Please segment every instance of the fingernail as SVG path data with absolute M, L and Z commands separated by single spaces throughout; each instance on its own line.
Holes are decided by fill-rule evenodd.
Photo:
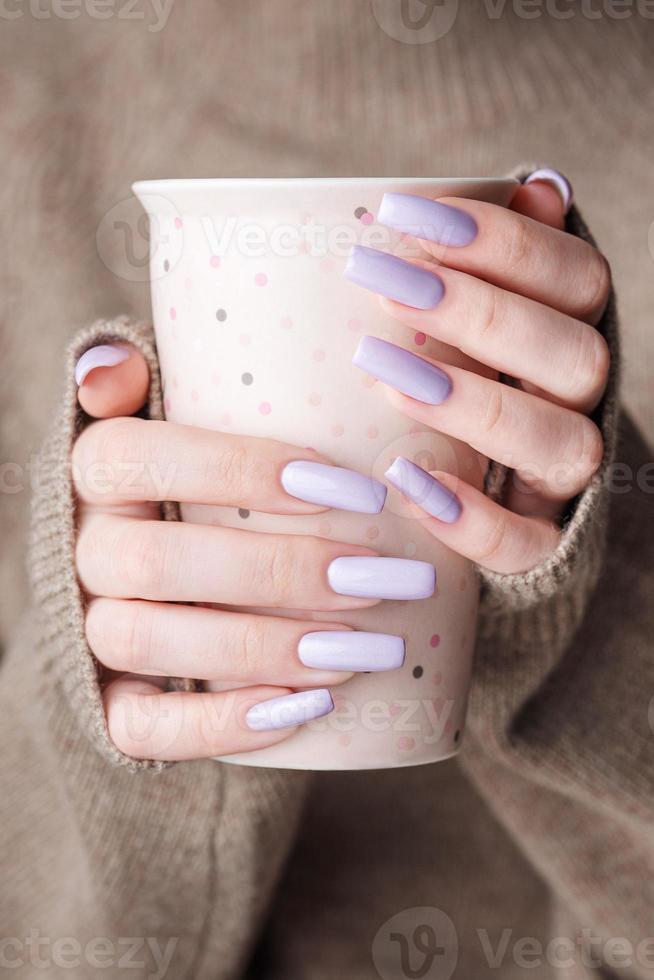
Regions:
M 542 168 L 533 172 L 525 179 L 524 183 L 528 184 L 535 181 L 543 181 L 551 183 L 559 193 L 561 197 L 565 214 L 567 214 L 571 206 L 573 199 L 573 190 L 571 185 L 567 178 L 560 172 L 552 168 Z
M 388 253 L 363 246 L 354 246 L 350 254 L 345 271 L 345 277 L 356 284 L 406 305 L 420 309 L 432 309 L 439 303 L 444 294 L 444 284 L 439 276 Z
M 281 478 L 282 485 L 288 494 L 300 500 L 319 505 L 368 514 L 379 514 L 383 508 L 386 497 L 387 489 L 381 482 L 349 469 L 308 461 L 301 460 L 288 463 L 282 471 Z
M 397 600 L 412 600 L 430 597 L 434 593 L 436 581 L 435 567 L 431 563 L 407 559 L 361 556 L 337 557 L 328 567 L 328 581 L 333 591 L 345 596 Z
M 478 230 L 476 222 L 472 216 L 463 210 L 442 203 L 438 201 L 414 195 L 390 192 L 384 194 L 377 216 L 378 222 L 419 238 L 448 246 L 459 247 L 468 245 L 476 238 Z
M 450 377 L 439 368 L 413 353 L 393 344 L 370 335 L 365 335 L 360 341 L 352 360 L 356 366 L 401 392 L 422 402 L 435 405 L 441 404 L 449 395 L 453 386 Z
M 261 702 L 249 709 L 246 715 L 246 723 L 250 729 L 257 731 L 271 731 L 300 725 L 328 714 L 335 708 L 330 692 L 326 689 L 317 689 L 298 692 Z
M 403 665 L 405 657 L 405 643 L 401 636 L 380 633 L 351 631 L 322 631 L 305 634 L 301 639 L 298 648 L 299 658 L 305 666 L 315 669 L 360 672 L 373 672 L 397 669 Z
M 88 349 L 79 359 L 75 368 L 75 380 L 78 387 L 82 385 L 89 373 L 96 368 L 116 366 L 129 358 L 129 351 L 123 348 L 112 345 L 101 345 Z
M 385 474 L 390 483 L 427 513 L 445 523 L 452 524 L 459 518 L 462 508 L 458 497 L 433 476 L 404 457 L 398 457 Z

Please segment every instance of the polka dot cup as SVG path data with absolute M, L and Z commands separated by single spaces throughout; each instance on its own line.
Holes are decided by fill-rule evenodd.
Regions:
M 444 468 L 480 486 L 485 465 L 469 449 L 403 417 L 390 407 L 378 383 L 352 366 L 351 359 L 362 334 L 375 334 L 427 356 L 453 357 L 423 333 L 413 335 L 382 312 L 375 296 L 344 280 L 343 270 L 352 245 L 361 244 L 408 257 L 421 254 L 416 242 L 379 225 L 375 218 L 385 190 L 432 196 L 459 195 L 507 205 L 516 184 L 504 179 L 374 179 L 184 180 L 141 182 L 133 188 L 150 217 L 152 304 L 169 420 L 241 434 L 276 438 L 323 453 L 335 463 L 380 478 L 396 456 L 402 455 L 427 468 Z M 439 583 L 432 599 L 413 602 L 388 602 L 344 616 L 324 615 L 361 629 L 405 636 L 407 659 L 401 670 L 357 675 L 334 691 L 335 711 L 302 727 L 279 746 L 223 760 L 244 765 L 321 770 L 388 768 L 434 762 L 454 755 L 462 745 L 479 590 L 472 564 L 435 542 L 398 493 L 390 490 L 385 510 L 376 517 L 333 510 L 311 517 L 280 517 L 238 508 L 183 507 L 184 520 L 269 532 L 304 533 L 372 547 L 383 555 L 422 559 L 435 564 Z

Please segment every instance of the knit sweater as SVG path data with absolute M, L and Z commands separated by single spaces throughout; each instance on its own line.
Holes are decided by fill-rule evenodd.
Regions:
M 33 598 L 10 638 L 0 674 L 0 767 L 1 967 L 20 977 L 122 976 L 190 978 L 306 980 L 405 978 L 420 967 L 424 925 L 434 925 L 438 949 L 430 977 L 524 977 L 526 967 L 535 978 L 654 977 L 652 868 L 654 859 L 651 709 L 654 545 L 646 445 L 617 406 L 618 355 L 614 298 L 600 324 L 614 355 L 609 389 L 596 414 L 607 449 L 601 469 L 570 509 L 560 546 L 549 560 L 525 575 L 482 574 L 482 606 L 466 740 L 459 759 L 411 770 L 321 774 L 243 768 L 202 761 L 166 766 L 127 759 L 108 740 L 96 670 L 83 633 L 84 602 L 74 573 L 75 508 L 69 470 L 71 442 L 88 421 L 77 407 L 72 367 L 82 350 L 105 340 L 128 339 L 146 354 L 152 380 L 146 416 L 162 417 L 161 394 L 152 332 L 144 318 L 102 319 L 74 336 L 61 372 L 51 338 L 29 345 L 35 356 L 18 374 L 43 429 L 46 412 L 36 381 L 51 389 L 63 372 L 64 392 L 33 474 L 33 526 L 29 564 Z M 492 53 L 481 52 L 486 93 L 464 56 L 448 97 L 457 101 L 461 126 L 469 132 L 485 98 L 494 111 L 524 111 L 525 91 L 511 93 L 509 64 L 523 81 L 534 77 L 511 45 L 521 29 L 507 14 Z M 308 16 L 296 4 L 281 2 L 278 25 L 258 8 L 264 54 L 272 33 L 280 45 L 294 23 L 301 51 L 348 60 L 339 46 L 351 25 L 359 51 L 370 68 L 380 39 L 349 2 Z M 569 44 L 579 58 L 566 69 L 584 90 L 602 32 L 619 30 L 602 22 L 592 43 L 576 24 L 553 45 L 557 24 L 547 23 L 532 34 L 532 56 L 546 77 Z M 260 145 L 279 148 L 275 166 L 300 172 L 320 166 L 262 118 L 253 102 L 248 122 Z M 157 42 L 171 77 L 189 82 L 179 55 L 184 37 L 199 45 L 213 14 L 206 7 Z M 89 178 L 98 154 L 77 145 L 79 173 L 87 176 L 65 216 L 68 242 L 75 242 L 73 217 L 104 192 Z M 32 289 L 34 270 L 19 242 L 14 262 L 28 316 L 24 337 L 36 337 L 41 297 Z M 415 139 L 426 154 L 429 137 L 416 101 L 446 77 L 439 59 L 425 88 L 412 76 L 405 96 Z M 96 270 L 87 285 L 99 312 L 125 299 L 130 314 L 143 311 L 122 279 L 100 283 Z M 382 38 L 388 58 L 384 84 L 390 99 L 401 65 L 428 66 L 424 50 L 413 54 Z M 92 88 L 98 81 L 91 55 L 100 41 L 85 24 L 80 30 L 88 59 L 76 67 Z M 228 140 L 242 120 L 244 90 L 234 87 L 221 130 Z M 149 138 L 149 158 L 131 176 L 161 173 L 164 147 Z M 369 97 L 367 82 L 352 59 L 346 73 L 359 106 Z M 222 4 L 225 32 L 239 38 L 240 16 L 257 18 L 257 7 L 240 14 Z M 55 271 L 52 289 L 69 318 L 80 310 Z M 195 119 L 210 111 L 199 83 L 184 90 Z M 444 51 L 476 35 L 464 12 Z M 10 440 L 29 427 L 23 408 L 11 415 Z M 38 53 L 40 24 L 15 21 Z M 83 264 L 79 244 L 72 255 L 52 253 L 51 265 Z M 320 66 L 340 106 L 346 82 Z M 76 118 L 63 100 L 72 134 L 100 132 Z M 589 237 L 578 210 L 572 209 L 567 230 Z M 549 115 L 532 87 L 533 107 L 547 131 Z M 501 497 L 504 473 L 496 467 L 488 490 Z M 118 58 L 124 67 L 141 43 L 137 36 Z M 195 168 L 215 169 L 206 145 Z M 179 149 L 174 166 L 188 174 L 193 168 Z M 406 117 L 391 124 L 398 141 L 408 123 Z M 24 203 L 46 215 L 48 198 Z M 115 149 L 120 116 L 108 116 Z M 342 160 L 335 148 L 327 167 L 338 172 Z M 371 152 L 358 166 L 378 170 Z M 3 622 L 15 620 L 19 611 L 6 608 Z M 626 49 L 615 32 L 615 58 Z M 74 29 L 57 22 L 53 36 Z

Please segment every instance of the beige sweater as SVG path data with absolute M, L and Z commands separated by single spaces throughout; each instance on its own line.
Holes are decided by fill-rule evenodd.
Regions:
M 606 442 L 605 465 L 572 509 L 560 549 L 545 566 L 523 576 L 486 576 L 468 734 L 460 760 L 408 771 L 311 775 L 196 762 L 162 768 L 125 760 L 107 740 L 94 663 L 83 640 L 83 607 L 71 562 L 76 520 L 67 465 L 72 439 L 85 421 L 77 410 L 71 369 L 80 351 L 102 339 L 125 337 L 140 345 L 153 369 L 149 413 L 162 413 L 150 328 L 128 319 L 103 321 L 77 335 L 68 352 L 63 400 L 30 481 L 35 486 L 31 571 L 34 601 L 14 629 L 0 673 L 0 923 L 0 970 L 19 977 L 141 977 L 318 980 L 411 977 L 410 965 L 399 962 L 400 933 L 410 947 L 422 923 L 434 921 L 446 951 L 423 976 L 523 978 L 527 967 L 534 978 L 654 977 L 652 868 L 654 861 L 651 698 L 654 526 L 644 467 L 649 452 L 631 423 L 617 418 L 615 313 L 612 304 L 601 325 L 615 353 L 611 386 L 598 414 Z M 21 461 L 47 422 L 46 398 L 60 384 L 59 351 L 71 321 L 92 311 L 144 310 L 146 287 L 107 273 L 108 254 L 92 250 L 97 217 L 120 197 L 130 177 L 199 172 L 498 171 L 509 148 L 568 156 L 568 170 L 611 208 L 615 198 L 601 195 L 605 174 L 620 163 L 613 132 L 610 163 L 573 146 L 600 138 L 599 122 L 565 107 L 565 78 L 586 108 L 606 75 L 603 122 L 620 120 L 622 145 L 642 144 L 641 113 L 652 91 L 643 85 L 638 32 L 624 22 L 559 22 L 474 21 L 463 8 L 455 29 L 437 44 L 412 48 L 388 39 L 360 3 L 273 3 L 199 4 L 154 37 L 117 21 L 44 24 L 28 18 L 5 25 L 9 61 L 22 38 L 31 70 L 7 98 L 16 158 L 31 161 L 32 173 L 9 161 L 14 248 L 7 260 L 8 373 L 2 398 L 13 397 L 2 422 L 7 458 Z M 16 623 L 20 610 L 17 546 L 4 566 L 3 624 Z M 640 479 L 614 481 L 621 492 L 608 493 L 617 438 L 617 459 Z M 20 524 L 24 494 L 4 494 L 3 513 Z M 616 254 L 627 220 L 611 229 L 595 207 Z M 216 67 L 222 87 L 195 70 L 201 58 Z M 570 232 L 587 235 L 577 210 L 571 212 Z M 631 122 L 621 115 L 627 97 L 637 92 Z M 62 144 L 39 155 L 45 131 Z M 117 105 L 119 83 L 132 87 L 129 103 Z M 620 213 L 637 215 L 637 202 L 627 195 Z M 640 159 L 634 150 L 624 171 L 637 174 Z M 645 306 L 646 285 L 629 312 Z M 631 389 L 632 404 L 646 403 Z

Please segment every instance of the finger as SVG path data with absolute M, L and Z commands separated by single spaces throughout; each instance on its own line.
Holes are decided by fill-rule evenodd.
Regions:
M 77 492 L 83 501 L 105 507 L 137 501 L 175 501 L 239 507 L 279 514 L 315 514 L 332 507 L 373 514 L 379 513 L 384 505 L 386 490 L 380 482 L 349 469 L 333 466 L 316 452 L 268 439 L 240 436 L 172 423 L 131 418 L 117 418 L 90 425 L 78 438 L 73 451 L 73 476 Z
M 444 267 L 438 272 L 445 286 L 443 300 L 431 310 L 416 309 L 382 297 L 380 303 L 387 313 L 410 328 L 450 345 L 456 346 L 467 355 L 499 371 L 532 384 L 562 404 L 579 411 L 590 412 L 599 402 L 607 383 L 610 359 L 608 345 L 600 333 L 587 324 L 542 304 L 497 287 L 481 279 Z
M 223 756 L 264 748 L 284 740 L 300 726 L 333 711 L 333 700 L 326 689 L 296 692 L 277 687 L 250 687 L 218 693 L 161 692 L 156 685 L 126 676 L 110 683 L 104 691 L 104 702 L 110 738 L 120 751 L 133 758 L 175 761 Z
M 78 576 L 87 593 L 98 596 L 184 602 L 209 602 L 240 606 L 324 610 L 336 610 L 369 607 L 381 599 L 424 598 L 434 593 L 435 571 L 431 564 L 414 560 L 379 557 L 369 549 L 305 535 L 281 535 L 182 523 L 138 520 L 114 515 L 94 514 L 85 517 L 79 532 L 76 551 Z
M 564 202 L 561 194 L 551 182 L 540 180 L 536 182 L 521 184 L 511 202 L 511 209 L 542 223 L 562 230 L 565 223 Z
M 552 499 L 567 500 L 585 487 L 603 459 L 603 444 L 600 432 L 589 418 L 521 390 L 452 366 L 438 363 L 395 348 L 402 356 L 400 373 L 386 373 L 383 380 L 403 389 L 385 388 L 388 399 L 404 414 L 447 435 L 467 443 L 480 453 L 515 470 L 526 485 Z M 402 393 L 408 390 L 424 400 Z M 408 356 L 411 360 L 409 370 L 404 359 Z
M 404 642 L 402 637 L 354 630 L 343 624 L 291 619 L 164 603 L 98 598 L 90 602 L 86 618 L 86 636 L 93 654 L 105 667 L 123 672 L 169 676 L 189 676 L 204 680 L 282 685 L 295 688 L 333 686 L 347 680 L 354 672 L 391 670 L 400 667 L 404 661 Z
M 484 202 L 454 198 L 442 198 L 437 201 L 401 194 L 385 194 L 378 216 L 380 222 L 418 237 L 425 250 L 445 266 L 479 277 L 500 287 L 530 298 L 576 318 L 594 324 L 598 322 L 606 305 L 610 289 L 610 273 L 608 264 L 600 252 L 582 239 L 514 211 Z M 415 267 L 394 256 L 357 247 L 345 274 L 360 284 L 410 305 L 428 308 L 436 307 L 445 289 L 436 272 L 421 271 L 417 277 Z M 388 292 L 389 281 L 405 294 Z
M 524 572 L 534 567 L 551 555 L 559 543 L 560 531 L 548 522 L 522 516 L 507 510 L 454 475 L 438 471 L 430 474 L 406 459 L 398 458 L 386 474 L 389 480 L 412 505 L 411 509 L 420 517 L 424 527 L 436 538 L 453 550 L 490 570 L 505 574 Z
M 91 347 L 78 360 L 75 370 L 75 376 L 78 387 L 78 401 L 86 413 L 100 419 L 132 414 L 140 409 L 146 401 L 149 387 L 149 369 L 143 355 L 129 344 L 116 344 Z

